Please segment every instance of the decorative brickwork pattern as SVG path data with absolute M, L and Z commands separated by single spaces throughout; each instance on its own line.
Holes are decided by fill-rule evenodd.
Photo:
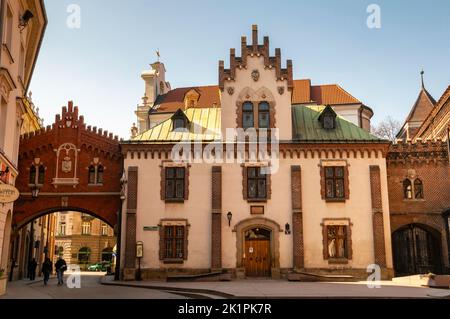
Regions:
M 136 229 L 137 225 L 136 216 L 137 203 L 138 181 L 138 167 L 129 167 L 128 170 L 127 197 L 126 225 L 125 253 L 125 268 L 135 268 L 136 252 Z
M 384 226 L 382 205 L 381 188 L 380 166 L 370 166 L 370 178 L 371 194 L 371 198 L 373 217 L 373 233 L 374 251 L 375 263 L 382 267 L 386 267 L 386 256 L 384 234 Z
M 221 238 L 222 228 L 221 224 L 222 216 L 222 169 L 220 166 L 212 166 L 212 178 L 211 182 L 212 190 L 212 204 L 211 229 L 211 269 L 218 269 L 222 268 L 222 254 L 221 252 L 222 246 Z
M 301 188 L 301 166 L 291 166 L 291 185 L 292 207 L 292 225 L 293 247 L 293 265 L 295 269 L 300 269 L 304 268 L 304 253 L 303 230 L 302 201 Z

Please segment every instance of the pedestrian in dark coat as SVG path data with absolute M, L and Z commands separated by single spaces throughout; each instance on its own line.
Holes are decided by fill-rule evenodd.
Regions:
M 35 279 L 36 273 L 37 263 L 35 258 L 34 258 L 29 262 L 28 269 L 28 276 L 31 281 L 34 281 Z
M 65 271 L 67 270 L 67 266 L 65 260 L 60 256 L 55 264 L 55 267 L 57 275 L 58 281 L 58 285 L 63 285 L 64 270 Z
M 50 277 L 50 273 L 51 274 L 53 270 L 53 266 L 51 260 L 47 257 L 44 262 L 42 266 L 42 272 L 44 276 L 44 286 L 46 286 Z

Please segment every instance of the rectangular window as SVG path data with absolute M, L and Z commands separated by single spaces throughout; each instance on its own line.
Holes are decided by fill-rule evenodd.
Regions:
M 108 226 L 106 224 L 102 224 L 101 229 L 102 236 L 108 236 Z
M 327 234 L 327 246 L 328 258 L 332 259 L 335 258 L 348 258 L 348 254 L 347 231 L 347 226 L 341 225 L 337 226 L 333 225 L 328 225 L 326 230 Z
M 169 200 L 183 200 L 185 196 L 185 167 L 166 167 L 165 170 L 165 198 Z
M 184 259 L 185 239 L 185 226 L 164 226 L 164 258 L 169 259 Z
M 254 117 L 253 104 L 250 102 L 245 102 L 242 107 L 242 127 L 245 129 L 254 127 Z
M 341 199 L 345 198 L 344 175 L 344 166 L 330 167 L 324 167 L 325 173 L 325 195 L 327 199 Z
M 90 235 L 91 233 L 91 223 L 89 222 L 83 222 L 82 225 L 82 235 Z
M 5 43 L 7 47 L 11 54 L 12 54 L 12 49 L 13 29 L 13 14 L 9 6 L 7 6 L 6 19 L 6 24 L 5 22 L 6 30 L 6 35 L 5 39 L 6 41 Z
M 247 167 L 247 191 L 248 199 L 266 199 L 267 197 L 266 182 L 267 184 L 267 175 L 261 173 L 261 167 Z
M 60 225 L 60 230 L 59 232 L 61 236 L 65 236 L 66 234 L 66 224 L 65 222 L 61 222 Z

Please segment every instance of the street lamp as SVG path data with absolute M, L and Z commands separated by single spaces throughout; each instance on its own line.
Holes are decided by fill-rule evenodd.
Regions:
M 231 212 L 228 212 L 227 217 L 229 225 L 230 226 L 231 226 L 232 214 Z
M 289 223 L 286 223 L 285 226 L 285 234 L 287 235 L 291 234 L 290 226 Z

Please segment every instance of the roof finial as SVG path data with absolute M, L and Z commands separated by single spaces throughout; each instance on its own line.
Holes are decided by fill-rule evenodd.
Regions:
M 421 76 L 421 80 L 422 88 L 424 89 L 425 88 L 424 83 L 424 72 L 423 67 L 421 73 L 420 71 Z
M 156 51 L 157 58 L 157 62 L 160 62 L 160 54 L 159 47 Z

